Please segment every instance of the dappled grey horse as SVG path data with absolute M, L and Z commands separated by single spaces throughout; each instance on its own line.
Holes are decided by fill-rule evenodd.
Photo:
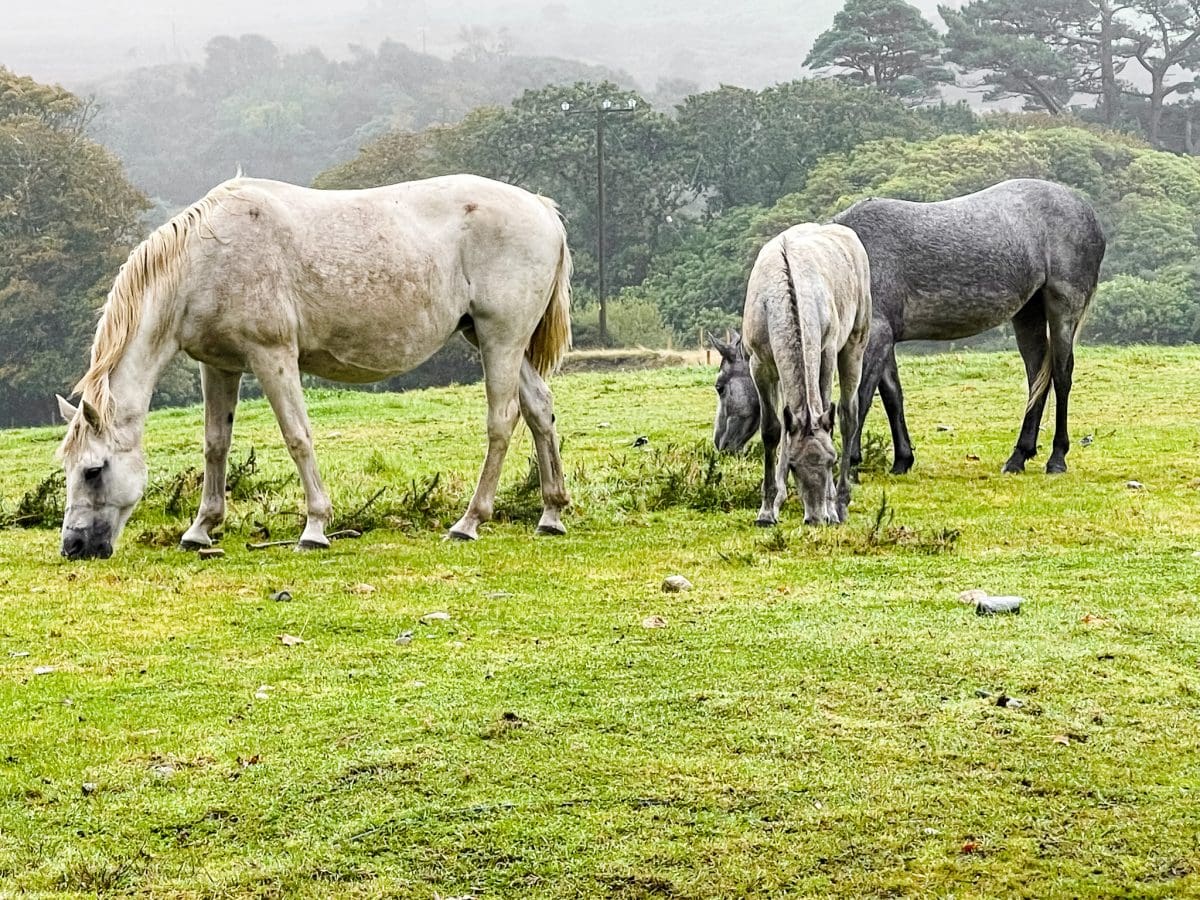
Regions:
M 1055 434 L 1046 472 L 1066 472 L 1068 403 L 1074 369 L 1074 346 L 1084 314 L 1095 292 L 1105 248 L 1105 235 L 1091 206 L 1066 187 L 1042 180 L 1018 179 L 953 200 L 931 203 L 873 199 L 858 202 L 833 220 L 856 231 L 870 257 L 874 313 L 859 393 L 860 418 L 853 437 L 853 463 L 860 462 L 863 424 L 877 387 L 890 422 L 894 451 L 893 473 L 906 473 L 914 462 L 894 349 L 896 342 L 918 340 L 954 340 L 974 335 L 1011 320 L 1027 373 L 1028 399 L 1016 447 L 1002 469 L 1007 472 L 1023 472 L 1026 461 L 1036 455 L 1038 432 L 1051 385 L 1056 397 Z M 721 374 L 737 380 L 736 348 L 724 345 Z M 751 434 L 728 435 L 719 449 L 738 451 Z M 747 418 L 745 406 L 725 413 Z
M 797 225 L 768 242 L 760 252 L 750 276 L 742 319 L 749 367 L 761 409 L 760 423 L 764 447 L 762 502 L 756 525 L 776 525 L 791 475 L 798 484 L 807 524 L 840 523 L 846 519 L 850 495 L 850 439 L 857 420 L 858 388 L 871 318 L 869 258 L 852 230 L 838 225 Z M 837 457 L 832 436 L 836 415 L 831 399 L 835 366 L 838 374 L 843 453 L 836 491 L 832 474 Z M 730 386 L 717 386 L 724 409 L 726 400 Z

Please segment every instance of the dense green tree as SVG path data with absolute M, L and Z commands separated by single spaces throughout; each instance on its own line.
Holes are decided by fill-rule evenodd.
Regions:
M 864 142 L 891 136 L 913 141 L 949 131 L 973 130 L 978 125 L 974 114 L 963 105 L 932 107 L 914 111 L 892 96 L 876 91 L 856 88 L 831 80 L 801 80 L 777 85 L 758 92 L 727 86 L 688 98 L 679 108 L 678 120 L 685 153 L 691 156 L 697 183 L 706 193 L 709 211 L 716 212 L 738 206 L 771 204 L 783 195 L 801 188 L 810 169 L 826 154 L 848 151 Z
M 54 391 L 66 391 L 86 366 L 87 351 L 98 305 L 132 244 L 141 236 L 139 213 L 147 206 L 144 197 L 128 183 L 116 158 L 84 135 L 91 108 L 66 90 L 17 76 L 0 66 L 0 422 L 11 424 L 51 420 Z
M 983 72 L 989 99 L 1023 96 L 1030 106 L 1061 114 L 1072 99 L 1087 94 L 1096 97 L 1100 119 L 1111 125 L 1129 122 L 1140 125 L 1153 144 L 1160 145 L 1167 106 L 1174 97 L 1194 91 L 1200 55 L 1200 0 L 973 0 L 958 10 L 944 6 L 939 9 L 948 26 L 949 59 L 967 69 Z
M 857 85 L 874 87 L 902 97 L 921 100 L 935 94 L 939 85 L 953 82 L 953 75 L 941 63 L 942 38 L 917 8 L 902 0 L 849 0 L 835 17 L 833 27 L 818 36 L 804 64 L 813 68 L 838 70 L 838 76 Z

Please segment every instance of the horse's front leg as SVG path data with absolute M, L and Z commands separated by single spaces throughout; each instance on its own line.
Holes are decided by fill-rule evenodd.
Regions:
M 522 349 L 510 347 L 491 347 L 481 335 L 480 343 L 488 407 L 487 422 L 488 446 L 483 466 L 476 489 L 467 510 L 449 532 L 451 538 L 462 540 L 475 540 L 478 536 L 477 530 L 479 525 L 491 519 L 494 509 L 494 500 L 503 463 L 519 411 L 518 393 L 521 367 L 524 361 Z
M 852 340 L 839 354 L 838 359 L 840 401 L 839 405 L 840 431 L 842 444 L 841 463 L 838 482 L 837 509 L 838 521 L 844 523 L 847 519 L 854 465 L 852 460 L 859 417 L 859 399 L 858 388 L 862 375 L 865 347 L 865 342 Z
M 868 340 L 864 354 L 861 375 L 858 385 L 858 407 L 859 413 L 856 419 L 851 448 L 851 457 L 852 469 L 856 470 L 862 461 L 861 452 L 862 436 L 865 426 L 865 422 L 883 375 L 886 364 L 888 350 L 892 345 L 892 335 L 889 325 L 878 319 L 872 319 Z
M 762 501 L 755 523 L 758 527 L 771 527 L 777 524 L 782 504 L 786 498 L 787 488 L 786 458 L 781 469 L 777 461 L 778 451 L 782 436 L 782 427 L 778 409 L 778 388 L 777 381 L 766 376 L 760 371 L 756 371 L 754 380 L 759 392 L 761 414 L 760 425 L 764 455 L 762 491 Z
M 225 492 L 227 466 L 235 409 L 238 401 L 241 373 L 223 371 L 201 363 L 200 371 L 205 407 L 205 468 L 201 503 L 195 519 L 181 539 L 180 545 L 183 550 L 197 550 L 212 545 L 211 531 L 223 522 L 226 507 Z
M 289 452 L 298 470 L 306 497 L 307 521 L 296 550 L 312 550 L 329 548 L 329 542 L 324 530 L 332 518 L 332 507 L 318 470 L 303 394 L 297 358 L 294 350 L 268 352 L 264 350 L 251 360 L 251 369 L 258 379 L 276 417 Z
M 561 512 L 571 503 L 566 489 L 553 412 L 553 398 L 544 380 L 528 361 L 524 360 L 521 365 L 519 396 L 521 413 L 531 430 L 537 455 L 539 476 L 543 501 L 543 512 L 537 527 L 538 533 L 560 535 L 567 533 L 561 519 Z
M 893 459 L 892 474 L 905 474 L 910 471 L 915 461 L 915 457 L 906 423 L 902 388 L 899 377 L 894 345 L 888 351 L 879 386 L 880 397 L 889 421 L 893 444 Z

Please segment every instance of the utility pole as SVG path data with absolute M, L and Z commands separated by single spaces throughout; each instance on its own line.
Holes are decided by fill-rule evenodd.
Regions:
M 620 107 L 609 99 L 604 99 L 599 106 L 592 108 L 574 108 L 570 102 L 564 101 L 560 107 L 566 115 L 595 114 L 597 170 L 597 246 L 599 325 L 599 340 L 602 345 L 608 344 L 607 309 L 606 249 L 605 243 L 606 225 L 605 175 L 604 160 L 604 132 L 606 115 L 610 114 L 635 112 L 637 100 L 630 98 Z

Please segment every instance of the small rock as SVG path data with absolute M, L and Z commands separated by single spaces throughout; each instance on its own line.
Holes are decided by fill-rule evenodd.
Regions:
M 1090 445 L 1094 440 L 1094 434 L 1089 434 L 1080 439 L 1080 445 L 1085 447 Z
M 973 454 L 967 454 L 966 459 L 970 461 L 980 461 L 980 456 L 972 453 Z
M 293 598 L 290 592 L 286 590 L 282 590 L 271 593 L 270 597 L 271 600 L 277 602 L 291 602 Z
M 304 638 L 285 633 L 278 636 L 284 646 L 289 647 L 301 645 L 306 643 Z
M 686 591 L 692 589 L 693 585 L 688 579 L 681 575 L 670 575 L 663 580 L 661 587 L 662 591 L 668 593 L 674 593 Z
M 652 629 L 666 628 L 668 624 L 666 620 L 662 616 L 656 615 L 652 615 L 645 618 L 641 623 L 643 628 Z
M 98 785 L 93 782 L 85 782 L 81 785 L 82 795 L 87 796 L 94 794 L 98 789 Z
M 175 774 L 175 767 L 168 764 L 155 766 L 153 769 L 156 775 L 164 779 L 169 778 Z
M 632 446 L 636 448 L 642 447 L 648 445 L 649 441 L 648 437 L 644 436 L 639 436 L 633 441 Z
M 985 699 L 993 696 L 991 692 L 987 690 L 983 689 L 978 689 L 974 692 L 976 697 Z
M 29 651 L 12 651 L 8 654 L 10 658 L 25 658 L 31 655 Z M 1196 555 L 1200 556 L 1200 551 L 1197 551 Z
M 935 429 L 939 432 L 953 432 L 953 426 L 946 424 L 938 424 Z
M 958 596 L 958 602 L 968 605 L 974 605 L 987 598 L 988 594 L 984 590 L 976 588 L 962 591 Z
M 41 676 L 53 673 L 57 668 L 54 666 L 39 666 L 34 668 L 33 673 L 36 676 Z
M 1064 734 L 1053 736 L 1052 743 L 1065 746 L 1069 746 L 1071 742 L 1069 736 Z
M 1127 489 L 1132 490 L 1143 490 L 1145 486 L 1140 482 L 1135 480 L 1131 480 L 1126 483 Z
M 368 583 L 360 583 L 355 585 L 350 589 L 352 593 L 363 595 L 369 595 L 376 592 L 376 587 Z
M 395 638 L 394 642 L 399 645 L 407 645 L 411 643 L 413 638 L 413 633 L 411 630 L 407 630 Z
M 1023 701 L 1017 698 L 1013 698 L 1001 693 L 996 702 L 997 706 L 1002 708 L 1019 709 L 1025 705 Z
M 423 623 L 427 623 L 437 621 L 448 621 L 452 618 L 449 613 L 444 611 L 436 611 L 424 615 L 419 619 Z
M 975 608 L 976 614 L 980 616 L 987 616 L 1001 614 L 1019 614 L 1023 598 L 1015 596 L 993 596 L 982 599 L 977 602 Z
M 254 695 L 255 700 L 265 701 L 269 699 L 268 691 L 270 690 L 270 686 L 266 685 L 262 685 L 257 690 Z
M 597 428 L 611 428 L 611 422 L 601 422 L 597 424 Z
M 197 554 L 200 559 L 217 559 L 225 556 L 225 550 L 218 548 L 210 548 L 201 548 Z

